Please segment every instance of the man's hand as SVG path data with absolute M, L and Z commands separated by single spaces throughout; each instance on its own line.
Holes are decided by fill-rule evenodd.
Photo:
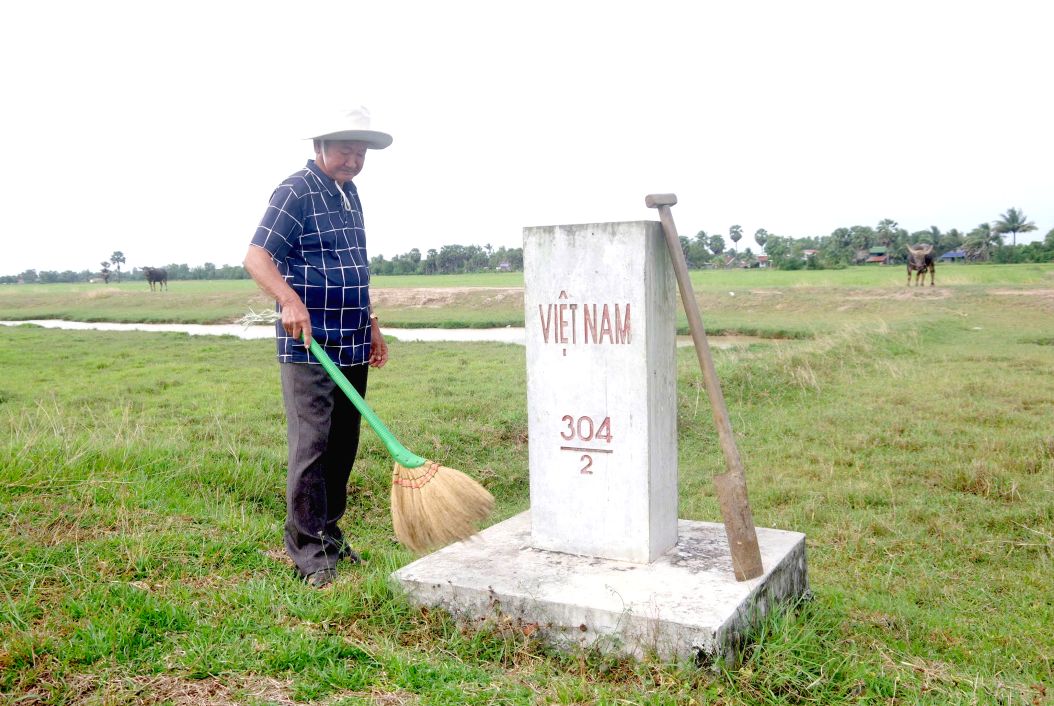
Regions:
M 269 252 L 260 247 L 250 245 L 243 264 L 248 272 L 262 289 L 273 297 L 282 307 L 282 325 L 287 334 L 298 341 L 303 333 L 305 346 L 309 348 L 312 338 L 310 316 L 304 304 L 294 290 L 287 284 L 274 263 Z
M 294 295 L 281 303 L 282 325 L 287 334 L 298 342 L 303 334 L 303 344 L 309 349 L 312 339 L 312 334 L 310 316 L 306 307 L 300 299 Z
M 372 329 L 371 336 L 371 349 L 369 363 L 370 367 L 381 368 L 388 362 L 388 347 L 380 329 L 377 319 L 371 319 L 371 325 Z

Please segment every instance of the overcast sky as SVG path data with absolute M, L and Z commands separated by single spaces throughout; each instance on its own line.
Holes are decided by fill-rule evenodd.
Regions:
M 305 137 L 327 105 L 363 103 L 373 112 L 374 126 L 395 135 L 390 149 L 370 153 L 357 183 L 363 200 L 370 254 L 392 255 L 454 244 L 521 246 L 523 226 L 657 219 L 643 204 L 646 193 L 676 192 L 675 219 L 682 236 L 742 226 L 748 247 L 757 228 L 797 238 L 891 217 L 910 232 L 930 227 L 970 229 L 1017 206 L 1039 227 L 1018 242 L 1040 239 L 1054 226 L 1054 55 L 1051 50 L 1054 2 L 662 2 L 547 2 L 109 2 L 8 2 L 0 13 L 0 54 L 4 102 L 0 140 L 4 245 L 0 271 L 94 269 L 116 249 L 126 253 L 126 268 L 173 263 L 239 264 L 273 188 L 312 156 Z

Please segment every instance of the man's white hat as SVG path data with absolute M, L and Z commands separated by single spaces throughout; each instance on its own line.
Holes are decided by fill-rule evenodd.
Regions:
M 393 139 L 390 134 L 370 129 L 370 111 L 363 106 L 358 106 L 349 110 L 336 111 L 328 121 L 321 124 L 317 128 L 326 131 L 316 133 L 305 139 L 360 141 L 365 143 L 371 149 L 383 149 L 391 145 Z

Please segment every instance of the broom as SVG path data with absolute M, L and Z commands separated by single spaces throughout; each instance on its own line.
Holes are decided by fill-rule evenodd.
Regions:
M 391 494 L 391 513 L 393 527 L 398 541 L 414 552 L 420 554 L 466 538 L 478 532 L 477 525 L 489 515 L 494 505 L 494 497 L 477 482 L 460 471 L 423 458 L 407 450 L 373 411 L 317 342 L 313 338 L 309 349 L 333 381 L 345 393 L 385 446 L 394 461 Z M 252 310 L 238 322 L 244 325 L 276 321 L 280 315 L 276 312 L 259 313 Z

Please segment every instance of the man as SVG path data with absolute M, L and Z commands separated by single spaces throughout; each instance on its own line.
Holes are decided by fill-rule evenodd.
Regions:
M 276 325 L 277 349 L 287 421 L 289 453 L 285 547 L 307 584 L 321 588 L 333 582 L 340 558 L 359 564 L 359 555 L 347 545 L 338 524 L 347 506 L 347 484 L 359 442 L 360 414 L 306 348 L 314 337 L 363 397 L 366 393 L 368 367 L 384 367 L 389 353 L 370 303 L 368 261 L 361 204 L 353 180 L 360 172 L 368 149 L 384 149 L 392 143 L 391 135 L 370 129 L 369 112 L 363 107 L 342 114 L 335 124 L 312 136 L 316 158 L 277 187 L 252 240 L 243 265 L 260 287 L 275 298 L 282 318 Z

